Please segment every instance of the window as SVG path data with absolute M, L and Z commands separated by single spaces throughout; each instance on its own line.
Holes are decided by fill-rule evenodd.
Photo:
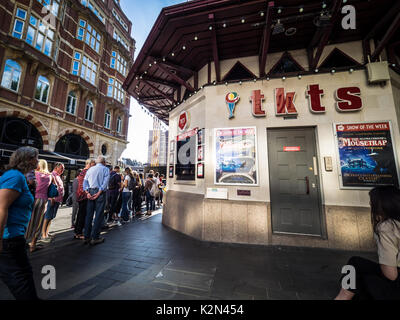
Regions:
M 118 52 L 114 51 L 112 51 L 112 55 L 110 65 L 111 68 L 115 69 L 120 73 L 125 76 L 126 76 L 127 70 L 127 62 Z
M 50 10 L 53 15 L 58 16 L 59 9 L 60 5 L 60 0 L 36 0 L 41 3 L 42 3 L 44 7 L 45 7 L 49 10 Z
M 51 56 L 54 40 L 54 30 L 50 29 L 50 24 L 44 23 L 38 18 L 32 15 L 31 15 L 29 19 L 29 23 L 28 28 L 25 39 L 26 42 L 31 45 L 38 50 L 42 52 L 48 56 Z
M 85 115 L 85 120 L 90 121 L 92 122 L 93 120 L 93 111 L 94 107 L 92 101 L 89 100 L 86 106 Z
M 121 133 L 122 129 L 122 121 L 121 117 L 118 116 L 117 118 L 116 129 L 117 133 Z
M 17 8 L 14 25 L 12 36 L 19 39 L 22 39 L 27 12 L 25 10 L 18 8 Z
M 18 91 L 22 70 L 19 64 L 16 62 L 12 60 L 6 60 L 1 85 L 2 86 L 6 88 L 14 91 Z
M 71 91 L 68 95 L 67 101 L 66 112 L 71 114 L 75 114 L 76 109 L 77 101 L 76 93 L 73 91 Z
M 48 98 L 50 86 L 49 80 L 46 78 L 42 76 L 39 76 L 37 83 L 35 94 L 35 99 L 44 103 L 46 103 L 48 102 Z
M 124 102 L 124 92 L 122 89 L 122 84 L 117 80 L 113 78 L 109 78 L 108 88 L 107 92 L 107 96 L 112 97 L 123 104 Z
M 98 68 L 96 63 L 85 55 L 83 55 L 79 52 L 75 52 L 74 55 L 73 63 L 72 68 L 72 74 L 78 76 L 94 85 L 95 85 L 96 77 Z
M 127 50 L 129 51 L 129 46 L 127 42 L 128 41 L 125 41 L 123 37 L 115 30 L 114 31 L 113 38 L 122 44 L 126 49 Z
M 94 50 L 99 53 L 101 40 L 101 35 L 88 23 L 84 20 L 80 19 L 79 24 L 77 39 L 84 41 L 88 45 Z
M 110 129 L 111 118 L 111 114 L 109 110 L 108 109 L 105 113 L 105 117 L 104 126 L 105 128 Z
M 104 25 L 105 23 L 105 17 L 100 10 L 95 4 L 93 1 L 87 0 L 81 0 L 81 4 L 86 7 L 87 7 L 101 20 Z
M 124 29 L 128 32 L 129 30 L 128 26 L 124 21 L 118 14 L 115 10 L 114 8 L 112 11 L 112 12 L 117 21 L 121 24 Z

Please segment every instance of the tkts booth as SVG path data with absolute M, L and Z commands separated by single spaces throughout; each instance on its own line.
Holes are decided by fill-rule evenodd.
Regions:
M 163 216 L 164 225 L 200 240 L 218 242 L 307 246 L 362 250 L 373 250 L 374 244 L 370 218 L 368 191 L 374 186 L 399 185 L 399 168 L 397 159 L 400 155 L 399 121 L 400 117 L 400 33 L 399 1 L 305 1 L 260 1 L 208 0 L 194 1 L 163 9 L 133 67 L 125 87 L 141 104 L 169 124 L 169 172 L 168 187 Z M 346 12 L 350 12 L 356 9 L 357 29 L 345 29 Z

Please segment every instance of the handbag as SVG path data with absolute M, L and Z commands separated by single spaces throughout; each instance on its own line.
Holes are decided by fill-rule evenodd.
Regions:
M 59 195 L 57 187 L 54 183 L 52 183 L 49 185 L 48 192 L 48 198 L 54 198 L 58 196 Z

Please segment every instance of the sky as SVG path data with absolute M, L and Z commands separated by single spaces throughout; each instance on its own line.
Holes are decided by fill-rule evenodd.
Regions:
M 159 14 L 164 6 L 165 7 L 184 2 L 184 0 L 119 0 L 123 11 L 132 22 L 132 36 L 136 42 L 135 58 L 137 57 Z M 129 158 L 134 159 L 143 163 L 147 163 L 149 132 L 153 127 L 153 121 L 151 116 L 147 114 L 140 106 L 135 99 L 131 97 L 130 113 L 131 117 L 129 121 L 128 138 L 129 143 L 126 150 L 122 153 L 122 158 Z

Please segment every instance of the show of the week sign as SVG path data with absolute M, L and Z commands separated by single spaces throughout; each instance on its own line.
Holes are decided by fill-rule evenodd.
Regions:
M 394 185 L 398 186 L 398 178 L 389 122 L 381 122 L 377 123 L 336 124 L 336 130 L 339 156 L 341 176 L 341 186 L 347 188 L 355 188 L 372 187 L 386 185 Z
M 335 104 L 336 109 L 340 112 L 358 111 L 362 109 L 361 89 L 357 87 L 344 87 L 336 90 L 335 95 L 337 101 Z M 285 92 L 285 88 L 276 88 L 274 92 L 275 104 L 275 115 L 278 116 L 296 115 L 298 114 L 295 103 L 296 92 Z M 319 87 L 319 84 L 312 84 L 307 87 L 306 96 L 308 100 L 309 108 L 312 113 L 323 113 L 327 111 L 321 100 L 324 94 L 324 90 Z M 252 104 L 252 114 L 257 117 L 264 117 L 268 115 L 263 108 L 262 104 L 265 99 L 264 94 L 262 94 L 261 90 L 253 90 L 249 100 Z

